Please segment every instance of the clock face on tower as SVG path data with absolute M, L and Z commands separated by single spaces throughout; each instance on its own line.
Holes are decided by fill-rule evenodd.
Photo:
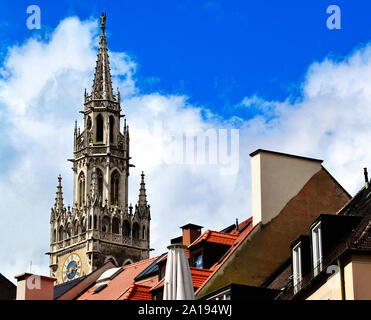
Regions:
M 66 260 L 64 264 L 63 271 L 63 280 L 64 282 L 72 280 L 79 277 L 80 276 L 81 268 L 81 264 L 79 256 L 75 254 L 71 254 Z

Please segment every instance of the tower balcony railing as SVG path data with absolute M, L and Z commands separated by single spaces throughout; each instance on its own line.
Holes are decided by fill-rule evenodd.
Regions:
M 105 240 L 110 242 L 143 248 L 147 247 L 147 241 L 143 239 L 136 239 L 129 236 L 109 232 L 105 232 L 96 230 L 87 230 L 86 232 L 75 235 L 67 239 L 62 240 L 57 242 L 51 243 L 51 251 L 55 251 L 75 244 L 86 240 L 87 239 L 98 239 Z
M 57 250 L 63 248 L 64 246 L 63 239 L 62 241 L 58 241 L 55 245 Z
M 95 230 L 88 230 L 86 233 L 88 239 L 99 239 L 117 243 L 120 244 L 132 245 L 138 247 L 145 247 L 147 243 L 146 240 L 140 239 L 135 239 L 125 235 L 108 232 L 106 232 Z
M 79 239 L 79 236 L 77 235 L 73 236 L 71 238 L 71 244 L 73 244 L 78 243 Z

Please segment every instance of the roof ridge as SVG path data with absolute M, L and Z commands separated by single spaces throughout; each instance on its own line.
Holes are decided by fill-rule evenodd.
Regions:
M 208 280 L 212 278 L 215 274 L 224 264 L 229 258 L 239 247 L 252 233 L 257 227 L 261 225 L 261 222 L 255 225 L 252 225 L 251 229 L 245 229 L 249 231 L 239 234 L 239 238 L 242 234 L 243 235 L 241 240 L 235 242 L 235 245 L 232 245 L 230 249 L 228 250 L 229 252 L 225 254 L 223 261 L 215 263 L 211 268 L 212 268 L 212 272 L 206 281 L 203 282 L 199 288 L 195 291 L 195 295 L 197 295 L 205 285 L 208 281 Z
M 198 270 L 203 271 L 212 272 L 212 270 L 203 268 L 191 267 L 189 268 L 192 270 Z
M 157 259 L 159 256 L 151 258 L 150 258 L 138 261 L 131 264 L 127 264 L 127 265 L 120 267 L 123 268 L 125 271 L 125 269 L 137 266 L 146 262 L 147 262 Z

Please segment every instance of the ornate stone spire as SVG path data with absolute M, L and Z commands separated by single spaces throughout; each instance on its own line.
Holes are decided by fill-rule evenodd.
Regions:
M 56 210 L 63 210 L 64 206 L 63 200 L 62 183 L 62 178 L 60 174 L 58 177 L 58 183 L 56 195 L 55 201 L 55 205 L 54 206 Z
M 148 206 L 147 205 L 146 189 L 145 188 L 144 176 L 145 176 L 143 171 L 142 170 L 141 179 L 140 187 L 139 192 L 139 196 L 138 205 L 144 207 Z
M 98 99 L 109 100 L 114 101 L 113 94 L 111 78 L 107 45 L 105 32 L 105 28 L 106 14 L 102 12 L 102 16 L 100 17 L 101 23 L 101 31 L 100 40 L 97 59 L 94 79 L 92 91 L 92 99 Z

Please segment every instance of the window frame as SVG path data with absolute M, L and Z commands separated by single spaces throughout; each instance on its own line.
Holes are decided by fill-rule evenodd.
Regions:
M 321 221 L 319 221 L 311 228 L 312 256 L 312 261 L 314 276 L 318 275 L 322 270 L 323 255 L 322 246 L 322 234 Z
M 292 269 L 293 281 L 294 291 L 295 293 L 299 291 L 300 289 L 300 285 L 303 278 L 302 265 L 302 244 L 300 240 L 292 249 Z

